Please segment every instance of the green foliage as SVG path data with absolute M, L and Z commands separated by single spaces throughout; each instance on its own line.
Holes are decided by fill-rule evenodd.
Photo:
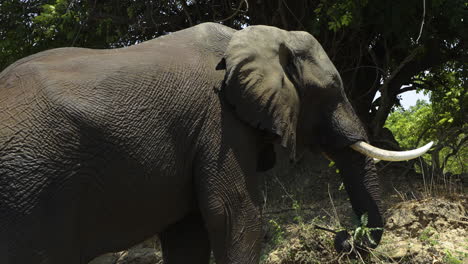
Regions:
M 292 219 L 297 223 L 303 223 L 303 218 L 301 214 L 301 207 L 298 201 L 297 200 L 293 200 L 292 209 L 294 210 L 295 214 L 294 218 Z
M 360 246 L 365 246 L 365 241 L 369 242 L 373 245 L 377 245 L 376 241 L 373 240 L 371 232 L 377 230 L 382 230 L 382 228 L 371 228 L 367 226 L 368 224 L 368 217 L 367 213 L 363 214 L 362 213 L 360 220 L 360 224 L 356 229 L 352 231 L 353 242 Z
M 49 4 L 45 4 L 41 6 L 41 11 L 33 18 L 34 26 L 33 32 L 35 36 L 34 43 L 39 43 L 43 41 L 58 40 L 66 42 L 62 44 L 71 43 L 72 46 L 76 40 L 77 34 L 79 34 L 75 29 L 76 26 L 80 26 L 85 17 L 80 11 L 69 8 L 68 0 L 57 0 Z
M 277 263 L 332 263 L 339 257 L 334 248 L 334 234 L 315 228 L 316 225 L 326 225 L 323 219 L 314 218 L 310 221 L 297 225 L 296 224 L 290 225 L 284 231 L 281 243 L 271 240 L 267 241 L 264 253 L 261 259 L 260 263 L 266 263 L 270 264 Z M 329 228 L 335 229 L 334 227 L 326 226 Z
M 335 167 L 336 163 L 334 161 L 330 161 L 329 165 L 327 166 L 330 168 L 331 168 Z M 340 173 L 340 170 L 337 168 L 335 168 L 335 173 L 338 174 Z
M 341 191 L 345 190 L 345 188 L 344 183 L 341 183 L 338 190 Z
M 235 28 L 240 28 L 252 24 L 267 24 L 290 30 L 304 30 L 310 32 L 320 41 L 341 74 L 346 91 L 358 114 L 366 125 L 373 130 L 381 129 L 391 107 L 398 104 L 397 97 L 403 84 L 412 84 L 425 91 L 431 90 L 433 113 L 437 113 L 437 123 L 445 128 L 450 125 L 454 127 L 464 113 L 458 105 L 466 104 L 466 94 L 451 92 L 451 86 L 436 82 L 440 80 L 455 84 L 466 75 L 464 70 L 466 57 L 466 27 L 467 7 L 466 0 L 426 0 L 423 32 L 419 35 L 423 10 L 421 1 L 340 0 L 294 1 L 249 1 L 248 11 L 243 4 L 239 10 L 239 1 L 223 0 L 182 1 L 176 0 L 158 1 L 110 0 L 95 1 L 75 0 L 2 0 L 0 4 L 0 71 L 17 60 L 31 54 L 56 47 L 75 46 L 91 48 L 110 48 L 127 46 L 194 25 L 204 22 L 219 22 Z M 383 88 L 389 90 L 382 93 L 382 100 L 373 101 L 374 95 Z M 416 144 L 416 137 L 402 145 Z M 386 112 L 380 118 L 375 114 L 379 112 Z M 453 163 L 454 158 L 450 157 L 448 161 Z
M 360 17 L 361 9 L 367 5 L 367 1 L 358 1 L 342 0 L 340 1 L 321 1 L 318 5 L 314 10 L 314 12 L 317 16 L 319 20 L 328 21 L 327 25 L 329 30 L 335 32 L 348 26 L 353 22 L 353 17 Z M 357 21 L 354 19 L 355 23 Z
M 463 126 L 466 121 L 466 112 L 468 101 L 468 65 L 456 62 L 449 62 L 441 67 L 435 68 L 420 75 L 415 77 L 415 82 L 420 88 L 432 91 L 430 94 L 430 98 L 433 105 L 432 107 L 438 121 L 437 125 L 450 126 Z
M 396 139 L 403 148 L 408 149 L 416 147 L 423 143 L 430 141 L 435 141 L 436 145 L 431 149 L 432 155 L 427 154 L 424 156 L 426 161 L 438 170 L 439 173 L 447 173 L 458 174 L 466 172 L 466 160 L 468 160 L 468 128 L 467 119 L 468 93 L 467 82 L 468 78 L 466 65 L 461 65 L 454 62 L 450 62 L 443 66 L 424 73 L 414 78 L 414 84 L 422 89 L 431 89 L 430 96 L 431 104 L 423 101 L 418 101 L 416 105 L 407 110 L 400 108 L 395 109 L 386 121 L 386 127 L 391 130 Z
M 273 245 L 277 245 L 281 243 L 284 239 L 284 232 L 280 224 L 276 221 L 272 219 L 271 218 L 268 222 L 270 226 L 272 229 L 272 234 L 273 236 L 271 240 L 273 244 Z
M 424 229 L 419 236 L 419 240 L 432 246 L 438 245 L 439 243 L 438 238 L 439 240 L 439 236 L 436 231 L 432 228 L 428 227 L 429 228 Z
M 421 142 L 420 136 L 423 132 L 427 134 L 426 130 L 430 128 L 432 124 L 432 109 L 430 104 L 422 100 L 418 100 L 416 105 L 407 110 L 400 108 L 396 109 L 389 117 L 386 123 L 386 127 L 390 129 L 402 148 L 407 149 L 413 148 Z M 432 137 L 425 137 L 424 142 L 434 139 Z
M 454 255 L 451 251 L 447 250 L 446 249 L 444 259 L 444 263 L 451 264 L 462 264 L 463 262 L 459 257 L 455 256 Z

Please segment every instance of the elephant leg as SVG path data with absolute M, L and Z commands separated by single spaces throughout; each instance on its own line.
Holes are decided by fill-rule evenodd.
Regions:
M 181 263 L 208 264 L 211 252 L 208 234 L 203 221 L 199 213 L 191 214 L 187 216 L 180 221 L 166 228 L 163 232 L 159 234 L 163 255 L 164 263 L 167 264 Z
M 259 209 L 245 197 L 245 201 L 237 200 L 235 197 L 231 197 L 220 207 L 210 209 L 203 214 L 207 221 L 207 226 L 213 251 L 217 264 L 249 264 L 258 263 L 260 255 L 262 231 L 261 224 L 261 218 Z
M 229 164 L 224 164 L 226 171 L 213 172 L 214 176 L 210 177 L 207 171 L 208 177 L 198 183 L 198 188 L 199 192 L 198 197 L 199 206 L 206 224 L 215 258 L 217 264 L 232 264 L 237 263 L 241 264 L 258 263 L 260 254 L 262 230 L 261 227 L 261 212 L 259 204 L 259 194 L 257 188 L 257 176 L 254 172 L 248 176 L 239 167 L 229 168 Z M 256 168 L 252 165 L 252 171 Z

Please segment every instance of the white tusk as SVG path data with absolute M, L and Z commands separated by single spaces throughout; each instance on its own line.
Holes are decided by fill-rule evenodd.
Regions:
M 367 156 L 371 157 L 375 159 L 390 161 L 401 161 L 413 159 L 418 157 L 422 155 L 428 151 L 434 143 L 432 141 L 424 146 L 420 148 L 412 150 L 406 151 L 391 151 L 378 148 L 371 145 L 363 141 L 359 141 L 349 147 Z

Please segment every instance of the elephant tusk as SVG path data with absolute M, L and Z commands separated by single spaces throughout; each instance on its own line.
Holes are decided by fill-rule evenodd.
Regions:
M 349 147 L 367 156 L 371 157 L 375 159 L 390 161 L 401 161 L 413 159 L 418 157 L 422 155 L 428 151 L 434 143 L 432 141 L 424 146 L 420 148 L 412 150 L 406 151 L 391 151 L 378 148 L 371 145 L 363 141 L 359 141 Z

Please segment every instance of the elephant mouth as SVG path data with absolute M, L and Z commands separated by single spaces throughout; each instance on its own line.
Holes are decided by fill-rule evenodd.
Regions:
M 432 141 L 422 147 L 416 149 L 405 151 L 392 151 L 378 148 L 367 143 L 363 141 L 359 141 L 350 146 L 352 149 L 365 155 L 373 158 L 377 160 L 394 161 L 403 161 L 413 159 L 419 157 L 424 154 L 430 149 L 433 144 Z

